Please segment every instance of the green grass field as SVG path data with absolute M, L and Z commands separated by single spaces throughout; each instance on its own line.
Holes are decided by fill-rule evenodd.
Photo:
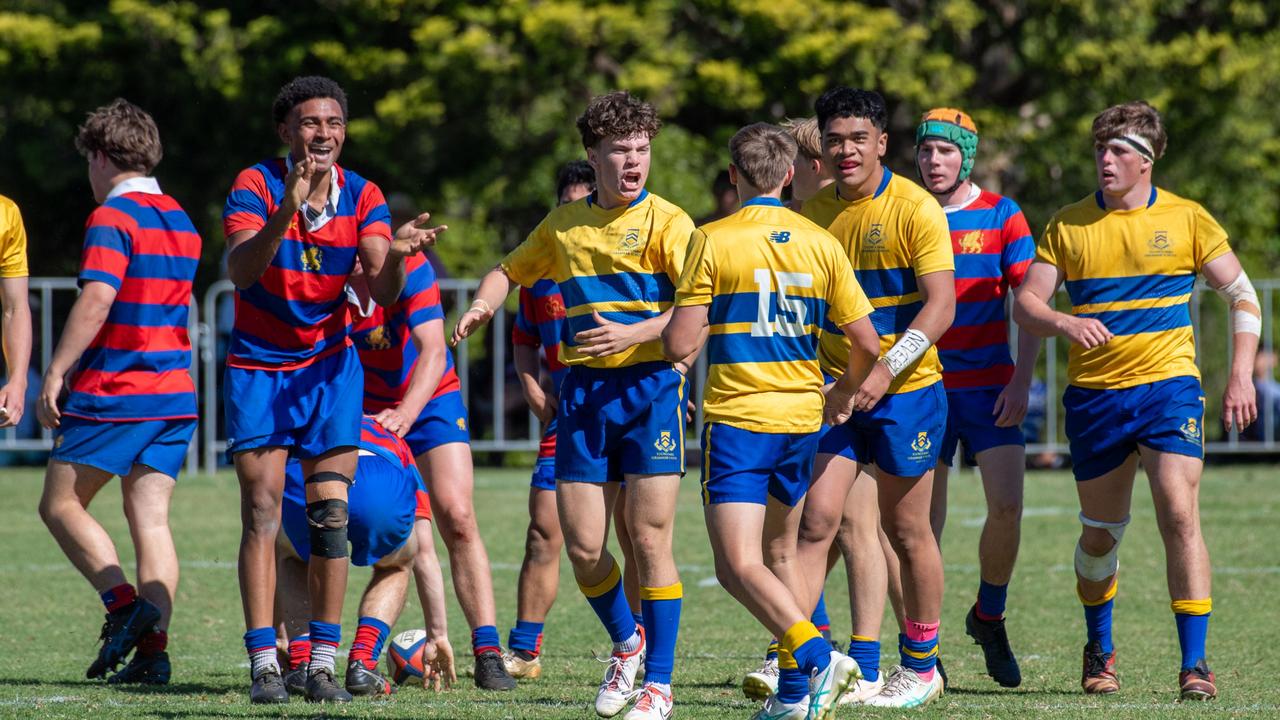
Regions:
M 1009 632 L 1022 664 L 1025 684 L 1015 691 L 1001 690 L 984 675 L 980 652 L 964 637 L 962 623 L 977 585 L 976 542 L 984 512 L 975 473 L 967 471 L 952 483 L 951 511 L 944 546 L 947 580 L 941 639 L 952 685 L 942 700 L 918 714 L 931 717 L 1054 717 L 1280 717 L 1280 692 L 1270 679 L 1280 654 L 1280 559 L 1280 491 L 1273 467 L 1210 468 L 1202 489 L 1202 518 L 1215 566 L 1210 653 L 1222 696 L 1214 704 L 1176 705 L 1177 642 L 1164 581 L 1164 563 L 1147 490 L 1139 485 L 1132 524 L 1124 542 L 1116 637 L 1123 690 L 1117 697 L 1085 699 L 1078 689 L 1083 629 L 1070 566 L 1077 525 L 1073 484 L 1068 473 L 1033 473 L 1028 477 L 1022 551 L 1010 595 Z M 36 516 L 41 474 L 35 471 L 8 470 L 0 481 L 6 501 L 0 508 L 0 717 L 180 718 L 266 716 L 313 717 L 322 713 L 300 701 L 278 708 L 260 709 L 249 706 L 235 563 L 239 528 L 236 483 L 231 475 L 183 477 L 174 502 L 173 523 L 183 571 L 171 639 L 175 682 L 166 689 L 117 689 L 83 679 L 83 671 L 93 657 L 102 610 L 95 594 L 64 558 Z M 677 713 L 680 718 L 746 718 L 757 709 L 737 689 L 742 673 L 756 666 L 767 635 L 715 582 L 693 474 L 686 482 L 677 525 L 676 551 L 686 592 L 676 671 Z M 465 684 L 443 695 L 408 687 L 389 700 L 323 709 L 323 715 L 398 718 L 587 718 L 601 671 L 591 652 L 607 653 L 607 641 L 563 562 L 560 599 L 549 617 L 545 637 L 545 676 L 507 695 L 483 694 Z M 527 475 L 521 471 L 480 471 L 476 504 L 493 565 L 500 630 L 504 640 L 514 617 L 516 572 L 522 555 Z M 97 501 L 96 511 L 119 542 L 124 558 L 132 557 L 114 483 Z M 844 575 L 837 569 L 827 595 L 837 637 L 848 633 Z M 344 642 L 353 635 L 356 601 L 368 572 L 355 570 L 348 595 Z M 450 591 L 450 627 L 455 650 L 468 649 L 468 632 Z M 412 598 L 396 630 L 421 626 L 420 609 Z M 885 621 L 885 666 L 897 661 L 891 620 Z M 844 708 L 844 718 L 874 713 L 868 709 Z

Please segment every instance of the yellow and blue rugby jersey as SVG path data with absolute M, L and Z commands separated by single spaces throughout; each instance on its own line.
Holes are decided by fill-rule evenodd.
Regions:
M 707 420 L 762 433 L 805 433 L 820 430 L 824 400 L 821 390 L 823 381 L 818 361 L 818 338 L 824 325 L 837 328 L 871 314 L 872 307 L 855 280 L 850 262 L 829 233 L 770 198 L 755 198 L 728 217 L 699 228 L 694 234 L 675 300 L 679 306 L 709 304 L 708 373 L 704 395 L 704 412 Z
M 1050 221 L 1037 251 L 1036 259 L 1062 269 L 1074 316 L 1098 319 L 1116 336 L 1104 345 L 1088 350 L 1074 344 L 1069 347 L 1069 383 L 1091 389 L 1118 389 L 1180 376 L 1198 377 L 1189 302 L 1197 274 L 1206 263 L 1230 251 L 1225 231 L 1199 204 L 1154 187 L 1147 206 L 1131 210 L 1106 210 L 1100 192 L 1059 210 Z
M 598 312 L 609 321 L 631 324 L 657 316 L 671 307 L 694 224 L 685 211 L 646 190 L 631 205 L 607 210 L 594 203 L 593 196 L 553 209 L 522 243 L 501 261 L 501 266 L 511 279 L 527 288 L 544 277 L 558 282 L 565 303 L 567 328 L 560 356 L 565 365 L 583 365 L 600 368 L 615 368 L 664 359 L 660 340 L 642 343 L 609 357 L 593 358 L 576 351 L 573 335 L 596 326 L 591 312 Z
M 881 355 L 894 345 L 923 307 L 916 278 L 930 273 L 954 270 L 954 260 L 948 223 L 943 209 L 928 191 L 885 168 L 883 180 L 873 195 L 851 202 L 833 221 L 829 228 L 852 262 L 857 280 L 875 309 L 870 318 L 880 338 Z M 890 385 L 886 394 L 902 393 L 922 388 L 941 380 L 941 366 L 934 346 L 914 364 L 903 370 Z M 850 345 L 844 335 L 828 328 L 822 335 L 820 357 L 823 371 L 837 377 L 846 366 Z
M 27 248 L 27 237 L 21 215 L 17 205 L 11 199 L 0 195 L 0 278 L 26 277 L 28 274 Z
M 850 202 L 839 196 L 837 183 L 831 183 L 803 203 L 799 213 L 824 229 L 829 227 L 838 215 L 849 206 Z

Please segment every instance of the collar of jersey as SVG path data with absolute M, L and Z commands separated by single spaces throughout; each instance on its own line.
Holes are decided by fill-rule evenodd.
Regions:
M 760 206 L 783 207 L 783 202 L 778 198 L 763 196 L 756 196 L 740 205 L 744 208 L 751 206 Z
M 330 167 L 330 180 L 329 195 L 327 203 L 335 213 L 339 203 L 340 195 L 340 190 L 338 182 L 338 175 L 336 164 Z M 290 155 L 286 154 L 285 159 L 286 173 L 292 170 L 294 163 Z
M 1118 212 L 1130 212 L 1131 210 L 1126 211 L 1110 210 L 1105 206 L 1104 198 L 1101 190 L 1095 191 L 1095 201 L 1099 208 L 1105 211 Z M 1149 208 L 1154 205 L 1157 199 L 1157 187 L 1153 184 L 1148 202 L 1145 207 Z
M 626 207 L 628 209 L 634 207 L 644 201 L 649 195 L 647 188 L 642 190 L 635 200 L 629 203 Z M 596 192 L 594 191 L 586 197 L 587 207 L 593 207 L 605 212 L 609 211 L 602 208 L 595 202 Z M 615 211 L 617 208 L 613 208 Z
M 141 176 L 129 178 L 115 185 L 106 196 L 106 201 L 127 193 L 139 193 L 157 195 L 163 194 L 155 177 Z
M 884 173 L 881 181 L 876 190 L 870 198 L 863 198 L 860 200 L 871 200 L 880 197 L 887 188 L 893 173 L 887 166 L 882 166 L 883 172 Z M 838 184 L 834 183 L 836 198 L 851 203 L 860 201 L 858 200 L 849 200 L 842 197 L 839 192 Z
M 966 199 L 961 202 L 954 205 L 948 205 L 943 207 L 945 213 L 949 214 L 955 212 L 966 209 L 970 206 L 981 196 L 982 190 L 976 183 L 971 183 L 971 189 Z

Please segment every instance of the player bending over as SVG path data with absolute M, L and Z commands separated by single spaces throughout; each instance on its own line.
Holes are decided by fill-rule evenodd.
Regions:
M 420 546 L 414 525 L 424 522 L 430 531 L 430 513 L 422 480 L 406 444 L 366 415 L 362 422 L 357 474 L 349 496 L 349 536 L 352 565 L 373 567 L 372 575 L 360 601 L 358 627 L 349 653 L 344 685 L 351 695 L 374 696 L 391 694 L 393 686 L 377 669 L 384 644 L 403 607 L 410 576 L 415 566 L 421 563 L 435 567 L 436 589 L 422 606 L 429 637 L 447 637 L 443 587 L 433 542 Z M 313 644 L 308 632 L 308 606 L 306 564 L 311 552 L 302 471 L 298 461 L 288 463 L 278 548 L 280 582 L 278 590 L 289 640 L 290 667 L 284 678 L 290 694 L 304 696 Z M 434 667 L 427 677 L 439 678 L 446 668 Z
M 567 550 L 577 582 L 613 641 L 613 652 L 596 700 L 597 714 L 612 718 L 638 697 L 626 720 L 668 719 L 673 711 L 671 683 L 683 592 L 671 549 L 679 480 L 684 471 L 685 362 L 673 364 L 665 359 L 659 338 L 667 320 L 693 225 L 683 210 L 645 190 L 650 164 L 650 143 L 661 127 L 653 107 L 620 90 L 593 98 L 577 125 L 598 181 L 596 191 L 586 199 L 554 209 L 520 246 L 484 277 L 471 308 L 460 318 L 452 339 L 457 343 L 488 321 L 515 284 L 530 288 L 543 277 L 557 281 L 564 296 L 569 327 L 560 357 L 570 368 L 560 393 L 555 469 L 558 512 Z M 643 627 L 637 626 L 622 588 L 620 568 L 606 546 L 611 502 L 619 472 L 625 481 L 627 519 L 639 573 Z M 647 670 L 641 692 L 631 692 L 640 664 Z
M 39 509 L 40 515 L 68 558 L 100 595 L 108 613 L 101 632 L 102 647 L 87 672 L 89 679 L 103 677 L 137 647 L 136 655 L 108 682 L 168 684 L 171 670 L 165 646 L 180 569 L 168 521 L 171 496 L 198 421 L 188 328 L 192 284 L 201 253 L 201 240 L 187 215 L 150 174 L 163 156 L 158 130 L 148 113 L 120 98 L 90 114 L 76 137 L 76 147 L 87 158 L 89 179 L 98 206 L 87 222 L 79 279 L 82 291 L 72 309 L 43 380 L 36 412 L 42 425 L 56 430 Z M 108 480 L 121 476 L 124 508 L 137 558 L 137 587 L 126 580 L 112 539 L 86 508 Z M 60 405 L 64 384 L 70 391 Z
M 860 676 L 856 661 L 834 650 L 796 600 L 797 591 L 808 605 L 806 570 L 824 579 L 825 565 L 810 570 L 796 564 L 794 547 L 823 415 L 823 377 L 818 365 L 818 336 L 828 321 L 846 335 L 853 349 L 827 415 L 833 423 L 848 420 L 859 386 L 878 355 L 879 341 L 869 319 L 873 308 L 855 281 L 848 258 L 829 233 L 783 206 L 780 195 L 792 178 L 795 141 L 780 128 L 760 122 L 742 129 L 730 140 L 730 177 L 738 192 L 742 209 L 694 232 L 676 296 L 677 307 L 662 337 L 669 360 L 693 355 L 708 336 L 709 371 L 704 395 L 703 480 L 704 511 L 719 583 L 779 639 L 779 688 L 756 715 L 757 720 L 828 718 L 842 695 Z M 790 545 L 789 562 L 766 566 L 762 549 L 762 543 Z
M 1075 554 L 1078 594 L 1084 606 L 1087 640 L 1083 655 L 1082 687 L 1088 695 L 1118 692 L 1112 629 L 1112 607 L 1117 590 L 1118 548 L 1130 519 L 1131 496 L 1139 458 L 1147 474 L 1166 555 L 1168 584 L 1182 655 L 1178 685 L 1183 701 L 1215 698 L 1215 679 L 1206 662 L 1206 638 L 1211 607 L 1209 555 L 1200 529 L 1198 495 L 1203 464 L 1204 398 L 1197 367 L 1189 302 L 1198 273 L 1230 304 L 1233 356 L 1222 406 L 1225 429 L 1242 429 L 1255 421 L 1257 412 L 1251 373 L 1261 328 L 1259 299 L 1219 224 L 1200 205 L 1153 185 L 1153 166 L 1166 150 L 1167 139 L 1160 113 L 1143 101 L 1110 107 L 1095 118 L 1092 127 L 1098 191 L 1058 211 L 1050 221 L 1017 298 L 1015 317 L 1022 326 L 1044 337 L 1063 336 L 1070 340 L 1068 379 L 1063 402 L 1083 527 Z M 1069 313 L 1054 312 L 1049 302 L 1064 281 L 1072 307 Z

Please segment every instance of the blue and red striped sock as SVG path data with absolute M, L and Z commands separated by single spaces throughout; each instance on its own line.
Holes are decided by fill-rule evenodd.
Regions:
M 473 629 L 472 634 L 472 642 L 473 654 L 477 656 L 490 652 L 501 654 L 501 648 L 499 636 L 496 626 L 490 625 L 485 625 Z
M 136 590 L 134 586 L 128 583 L 126 583 L 113 587 L 99 594 L 105 607 L 108 612 L 114 612 L 128 606 L 136 600 L 137 596 Z
M 390 629 L 386 623 L 376 618 L 367 616 L 359 618 L 358 625 L 353 641 L 349 656 L 349 660 L 359 660 L 369 669 L 375 669 L 379 659 L 384 640 Z
M 243 637 L 245 647 L 251 663 L 251 677 L 257 678 L 259 674 L 269 668 L 274 668 L 278 674 L 279 669 L 276 646 L 276 633 L 273 627 L 262 627 L 248 630 Z
M 309 674 L 319 669 L 327 669 L 330 673 L 334 671 L 336 652 L 341 640 L 341 625 L 337 624 L 318 621 L 310 621 L 309 627 L 312 649 L 309 664 Z
M 975 614 L 979 620 L 989 622 L 1002 620 L 1006 607 L 1008 585 L 997 585 L 989 583 L 981 579 L 977 597 Z
M 305 634 L 295 638 L 289 642 L 288 650 L 289 654 L 289 669 L 293 670 L 310 661 L 311 649 L 310 636 Z
M 830 621 L 825 601 L 825 591 L 820 596 L 814 611 L 810 619 L 821 635 L 830 642 Z
M 520 650 L 533 657 L 537 657 L 540 653 L 544 623 L 522 620 L 518 619 L 515 627 L 510 630 L 508 638 L 508 646 L 511 651 Z

